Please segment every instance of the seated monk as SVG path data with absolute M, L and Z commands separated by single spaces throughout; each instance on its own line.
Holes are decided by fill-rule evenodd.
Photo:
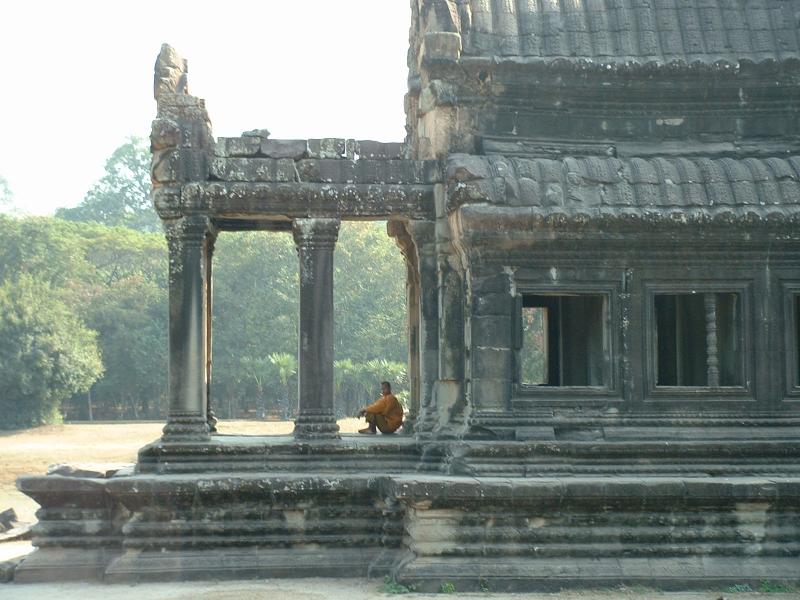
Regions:
M 372 404 L 362 409 L 359 413 L 359 417 L 365 417 L 368 425 L 366 428 L 359 430 L 359 434 L 376 434 L 376 429 L 381 431 L 384 434 L 390 434 L 394 432 L 402 425 L 403 419 L 403 409 L 396 397 L 391 392 L 391 387 L 389 382 L 383 381 L 381 385 L 382 396 Z

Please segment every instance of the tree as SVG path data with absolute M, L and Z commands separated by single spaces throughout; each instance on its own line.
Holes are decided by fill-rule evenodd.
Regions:
M 23 273 L 29 273 L 39 282 L 48 286 L 50 296 L 69 306 L 78 307 L 84 323 L 96 332 L 106 374 L 92 389 L 92 402 L 100 418 L 130 417 L 155 418 L 162 414 L 167 372 L 167 294 L 166 287 L 167 267 L 166 244 L 162 235 L 146 234 L 122 227 L 109 228 L 95 223 L 78 223 L 39 217 L 17 219 L 0 215 L 0 282 L 16 282 Z M 71 407 L 87 417 L 87 398 L 82 394 L 70 402 Z
M 287 353 L 271 353 L 268 357 L 282 390 L 282 394 L 285 393 L 284 397 L 279 399 L 278 404 L 283 404 L 282 409 L 286 412 L 290 411 L 291 403 L 291 381 L 297 372 L 297 360 L 294 355 Z
M 91 268 L 85 257 L 86 252 L 76 225 L 53 219 L 39 217 L 15 218 L 0 214 L 0 282 L 16 279 L 22 272 L 34 275 L 37 280 L 48 284 L 55 290 L 61 290 L 71 286 L 79 285 L 91 277 Z
M 379 358 L 395 361 L 405 361 L 407 356 L 406 311 L 405 296 L 406 270 L 399 250 L 386 233 L 386 226 L 384 222 L 365 223 L 353 222 L 342 226 L 334 257 L 335 270 L 334 283 L 335 355 L 337 360 L 350 358 L 358 362 Z
M 96 341 L 96 334 L 90 330 L 59 300 L 50 286 L 24 274 L 15 281 L 9 280 L 0 285 L 0 347 L 0 409 L 4 418 L 0 421 L 0 428 L 11 429 L 58 422 L 60 404 L 74 394 L 84 392 L 102 375 L 103 369 Z
M 72 221 L 94 221 L 111 226 L 124 226 L 141 231 L 154 232 L 160 229 L 159 220 L 152 206 L 150 198 L 150 161 L 149 146 L 143 138 L 131 137 L 116 149 L 105 163 L 105 175 L 93 185 L 79 205 L 73 208 L 61 208 L 56 211 L 56 217 Z
M 167 321 L 166 292 L 142 274 L 135 274 L 97 289 L 86 307 L 86 324 L 97 332 L 106 374 L 93 388 L 93 402 L 100 412 L 110 416 L 122 416 L 135 419 L 157 417 L 161 413 L 159 400 L 164 397 L 167 381 Z
M 26 272 L 47 289 L 48 298 L 70 307 L 79 307 L 82 324 L 96 332 L 95 344 L 99 347 L 106 373 L 90 388 L 95 418 L 157 418 L 163 413 L 167 368 L 167 282 L 168 260 L 164 236 L 121 227 L 40 217 L 18 218 L 0 215 L 0 284 L 13 285 Z M 240 414 L 240 408 L 282 408 L 295 402 L 299 283 L 297 255 L 291 235 L 264 232 L 224 233 L 217 239 L 214 262 L 212 403 L 220 416 L 229 418 Z M 337 408 L 349 414 L 375 398 L 379 381 L 387 379 L 394 383 L 397 396 L 402 397 L 406 356 L 405 271 L 400 254 L 381 223 L 350 223 L 343 225 L 335 256 L 335 323 Z M 74 416 L 88 416 L 86 394 L 82 392 L 70 401 Z
M 7 181 L 4 177 L 0 176 L 0 212 L 13 212 L 13 194 Z

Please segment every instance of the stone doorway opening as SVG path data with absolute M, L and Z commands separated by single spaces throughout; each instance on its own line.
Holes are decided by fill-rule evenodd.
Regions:
M 218 419 L 243 419 L 265 421 L 292 420 L 295 414 L 297 403 L 298 256 L 289 232 L 238 231 L 220 233 L 215 246 L 214 257 L 212 324 L 213 337 L 212 350 L 211 404 Z
M 380 381 L 390 381 L 394 393 L 407 408 L 410 400 L 408 336 L 409 311 L 406 298 L 407 274 L 404 260 L 392 239 L 387 236 L 386 221 L 348 221 L 341 224 L 334 260 L 334 367 L 335 411 L 338 418 L 351 418 L 357 415 L 360 408 L 375 400 L 380 395 Z
M 225 420 L 253 420 L 246 432 L 257 435 L 285 435 L 291 432 L 291 421 L 297 417 L 298 406 L 300 293 L 297 245 L 291 233 L 281 230 L 221 231 L 214 240 L 210 297 L 211 319 L 209 324 L 211 355 L 209 371 L 209 406 L 214 418 L 221 421 L 221 433 L 245 433 L 225 426 Z M 336 420 L 349 419 L 341 425 L 345 434 L 358 428 L 353 420 L 360 408 L 377 399 L 381 381 L 387 380 L 406 407 L 410 401 L 408 336 L 407 271 L 402 255 L 387 233 L 386 221 L 341 222 L 334 253 L 334 393 L 333 404 Z

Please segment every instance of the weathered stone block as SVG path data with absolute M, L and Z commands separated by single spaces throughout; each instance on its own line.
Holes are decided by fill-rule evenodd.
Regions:
M 275 159 L 253 158 L 216 158 L 211 161 L 210 172 L 211 177 L 225 181 L 273 181 L 275 176 Z
M 307 140 L 291 140 L 269 139 L 263 139 L 260 145 L 261 153 L 269 158 L 282 159 L 288 158 L 295 160 L 299 160 L 307 155 Z
M 181 142 L 182 132 L 179 124 L 170 119 L 162 118 L 157 118 L 152 122 L 150 138 L 151 142 L 151 150 L 154 152 L 165 149 L 177 147 Z
M 453 154 L 448 159 L 446 173 L 446 178 L 448 182 L 462 182 L 471 181 L 477 179 L 487 179 L 491 176 L 488 163 L 484 157 L 461 154 Z
M 261 148 L 261 140 L 257 137 L 250 137 L 228 138 L 220 137 L 217 141 L 215 148 L 215 155 L 221 157 L 253 157 L 259 155 Z
M 316 159 L 333 159 L 342 158 L 347 156 L 347 140 L 339 138 L 324 138 L 320 139 L 307 139 L 308 157 Z
M 151 194 L 154 206 L 159 216 L 163 219 L 177 218 L 181 213 L 181 187 L 161 187 L 153 190 Z
M 166 184 L 181 180 L 182 172 L 180 154 L 177 149 L 172 151 L 163 151 L 154 157 L 151 167 L 151 176 L 154 182 L 161 184 Z
M 473 276 L 471 284 L 472 290 L 474 295 L 473 300 L 479 297 L 488 297 L 487 294 L 493 294 L 506 295 L 510 294 L 510 277 L 508 273 L 502 272 L 498 266 L 498 272 L 493 274 L 484 272 Z
M 475 346 L 480 346 L 506 348 L 511 347 L 512 338 L 511 335 L 511 321 L 510 317 L 495 316 L 481 316 L 472 318 L 472 341 Z
M 376 160 L 363 158 L 355 162 L 356 181 L 360 183 L 410 184 L 423 183 L 422 162 L 407 160 Z
M 353 162 L 348 160 L 330 159 L 322 159 L 318 161 L 317 171 L 318 170 L 317 182 L 328 183 L 336 182 L 345 183 L 355 182 L 355 167 Z
M 453 32 L 427 32 L 424 37 L 420 53 L 421 61 L 423 62 L 444 60 L 451 61 L 456 61 L 460 58 L 462 49 L 462 42 L 460 34 Z
M 295 166 L 295 161 L 291 158 L 282 158 L 275 161 L 274 181 L 279 182 L 293 182 L 299 180 L 299 176 Z
M 471 385 L 472 401 L 478 410 L 497 410 L 501 411 L 507 409 L 510 396 L 510 383 L 508 379 L 473 379 Z
M 490 293 L 478 295 L 474 295 L 472 300 L 473 312 L 476 316 L 511 316 L 514 305 L 514 298 L 508 293 Z
M 405 158 L 406 145 L 402 143 L 385 143 L 369 140 L 358 140 L 356 148 L 360 159 L 374 159 L 397 160 Z
M 472 353 L 472 376 L 475 378 L 511 379 L 512 351 L 507 348 L 478 346 L 473 348 Z

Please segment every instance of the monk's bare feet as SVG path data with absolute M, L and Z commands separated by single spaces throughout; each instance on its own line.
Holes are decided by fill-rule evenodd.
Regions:
M 358 433 L 361 434 L 376 434 L 376 431 L 368 427 L 369 428 L 366 428 L 358 430 Z

